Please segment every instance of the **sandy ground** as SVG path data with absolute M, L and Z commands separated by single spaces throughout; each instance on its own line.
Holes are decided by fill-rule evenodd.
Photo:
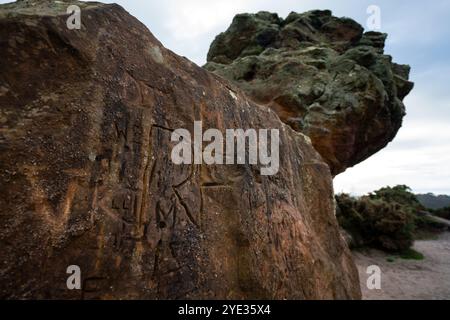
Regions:
M 386 258 L 391 257 L 382 251 L 373 250 L 366 252 L 355 252 L 353 253 L 359 272 L 363 299 L 373 300 L 386 299 L 391 300 L 408 299 L 406 300 L 423 299 L 431 299 L 435 300 L 450 299 L 450 232 L 443 233 L 435 240 L 416 241 L 414 245 L 414 249 L 420 252 L 425 256 L 425 260 L 404 260 L 396 257 L 394 262 L 388 262 Z M 381 272 L 381 290 L 368 290 L 366 283 L 369 276 L 366 272 L 368 266 L 375 265 L 380 266 Z

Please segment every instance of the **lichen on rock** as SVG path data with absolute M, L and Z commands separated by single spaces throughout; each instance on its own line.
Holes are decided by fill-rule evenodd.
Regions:
M 362 27 L 351 19 L 334 17 L 330 11 L 315 10 L 304 13 L 290 13 L 285 20 L 272 13 L 264 12 L 237 15 L 228 29 L 216 37 L 210 48 L 205 68 L 229 80 L 238 86 L 257 103 L 268 106 L 277 112 L 282 121 L 310 137 L 314 146 L 331 168 L 333 175 L 337 175 L 346 169 L 366 159 L 387 145 L 395 136 L 401 126 L 405 108 L 402 101 L 414 86 L 409 80 L 409 66 L 393 63 L 392 58 L 384 53 L 385 34 L 371 31 L 364 33 Z

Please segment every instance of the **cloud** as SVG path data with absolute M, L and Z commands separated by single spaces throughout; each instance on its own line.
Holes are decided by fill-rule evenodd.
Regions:
M 332 9 L 338 15 L 349 15 L 357 6 L 359 11 L 366 15 L 365 11 L 367 6 L 355 5 L 356 0 L 349 1 L 338 5 L 328 0 L 305 0 L 301 1 L 293 0 L 192 0 L 188 1 L 176 0 L 168 0 L 161 2 L 131 0 L 107 1 L 105 2 L 115 2 L 121 5 L 145 24 L 156 37 L 167 47 L 176 53 L 187 57 L 199 65 L 205 64 L 209 46 L 217 34 L 227 29 L 236 14 L 246 12 L 254 13 L 263 10 L 276 12 L 283 17 L 292 11 L 301 12 L 314 9 Z
M 408 122 L 400 131 L 394 142 L 386 148 L 365 161 L 348 170 L 344 173 L 336 177 L 334 183 L 336 192 L 345 192 L 357 194 L 362 194 L 373 191 L 387 185 L 407 184 L 416 192 L 429 192 L 450 194 L 450 133 L 448 121 L 420 121 L 414 120 Z

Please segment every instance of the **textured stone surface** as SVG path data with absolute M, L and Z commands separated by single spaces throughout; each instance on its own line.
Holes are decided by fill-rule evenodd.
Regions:
M 142 24 L 117 5 L 78 3 L 82 10 L 82 30 L 67 30 L 66 4 L 61 2 L 25 1 L 20 4 L 0 5 L 0 150 L 0 298 L 124 298 L 260 298 L 337 299 L 360 298 L 358 275 L 348 249 L 340 235 L 335 217 L 331 175 L 328 167 L 303 135 L 283 124 L 273 111 L 256 105 L 227 82 L 164 48 Z M 280 130 L 280 172 L 273 176 L 261 176 L 257 165 L 174 165 L 170 160 L 172 130 L 176 128 L 192 129 L 194 120 L 202 120 L 204 128 L 272 128 Z M 66 267 L 79 264 L 82 272 L 82 290 L 66 290 Z
M 334 176 L 364 160 L 386 146 L 395 136 L 401 125 L 405 110 L 402 100 L 414 86 L 408 80 L 409 66 L 392 63 L 392 57 L 383 54 L 385 34 L 374 32 L 363 33 L 363 28 L 351 19 L 333 17 L 330 11 L 311 11 L 302 14 L 292 13 L 284 20 L 273 14 L 267 12 L 237 15 L 228 30 L 217 36 L 211 46 L 205 68 L 233 82 L 255 101 L 276 111 L 282 120 L 296 130 L 304 133 L 310 137 L 314 146 L 329 165 Z

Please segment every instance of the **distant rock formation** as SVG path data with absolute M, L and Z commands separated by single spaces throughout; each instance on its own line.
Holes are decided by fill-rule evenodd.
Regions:
M 265 12 L 237 15 L 228 29 L 216 37 L 210 48 L 206 69 L 232 81 L 257 103 L 268 106 L 276 112 L 282 120 L 296 130 L 309 136 L 314 146 L 329 165 L 334 176 L 366 159 L 387 145 L 395 136 L 401 125 L 405 110 L 402 100 L 414 86 L 408 79 L 410 66 L 393 63 L 391 57 L 383 54 L 386 34 L 375 32 L 363 32 L 363 27 L 349 18 L 335 18 L 329 10 L 321 11 L 316 10 L 300 14 L 292 12 L 284 21 L 276 14 Z
M 233 85 L 164 48 L 144 26 L 119 6 L 96 3 L 30 0 L 0 6 L 0 104 L 1 108 L 0 155 L 0 298 L 121 299 L 181 299 L 190 298 L 239 299 L 357 299 L 361 297 L 357 271 L 339 230 L 334 213 L 332 178 L 329 168 L 311 145 L 308 138 L 282 123 L 273 111 L 255 104 Z M 176 128 L 192 129 L 195 120 L 202 120 L 204 128 L 272 128 L 280 130 L 280 170 L 276 176 L 261 176 L 257 165 L 175 165 L 170 161 L 171 133 Z M 82 29 L 69 30 L 66 25 L 68 3 L 81 7 Z M 67 290 L 67 268 L 70 264 L 81 267 L 82 290 Z M 380 91 L 384 88 L 374 77 L 367 75 Z M 343 60 L 342 69 L 353 60 Z M 349 84 L 348 95 L 355 84 Z M 337 82 L 343 81 L 337 72 Z M 336 55 L 330 48 L 330 57 Z

